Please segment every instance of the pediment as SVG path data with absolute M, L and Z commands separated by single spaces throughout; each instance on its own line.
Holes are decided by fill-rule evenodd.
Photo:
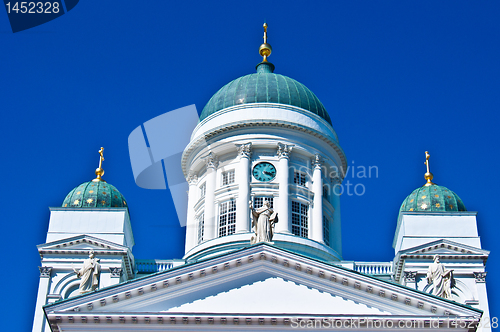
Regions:
M 38 250 L 40 254 L 56 254 L 60 253 L 64 254 L 73 253 L 86 253 L 90 250 L 93 250 L 97 252 L 108 253 L 117 252 L 128 252 L 129 250 L 127 247 L 108 241 L 88 235 L 81 235 L 52 242 L 42 244 L 37 246 Z
M 489 254 L 489 251 L 477 248 L 452 241 L 444 239 L 436 241 L 410 248 L 400 252 L 400 257 L 423 256 L 432 256 L 436 254 L 446 256 L 450 256 L 458 258 L 461 256 L 464 257 L 470 257 L 475 256 L 479 258 L 487 258 Z
M 285 312 L 289 314 L 317 314 L 328 315 L 333 313 L 341 314 L 390 315 L 390 312 L 359 303 L 331 293 L 322 291 L 278 277 L 269 276 L 268 278 L 235 288 L 229 289 L 225 291 L 170 308 L 166 312 L 199 313 L 205 313 L 209 307 L 211 312 L 236 314 L 241 313 L 268 313 Z
M 261 244 L 191 264 L 181 266 L 162 272 L 46 306 L 45 310 L 52 324 L 74 321 L 75 317 L 113 322 L 119 319 L 123 322 L 138 321 L 149 323 L 152 319 L 157 322 L 173 319 L 194 320 L 203 316 L 208 325 L 216 316 L 222 322 L 229 318 L 265 316 L 272 320 L 275 316 L 285 321 L 287 317 L 301 315 L 333 317 L 352 317 L 362 315 L 374 317 L 410 317 L 426 319 L 448 315 L 465 316 L 480 319 L 480 311 L 409 288 L 280 249 L 266 244 Z

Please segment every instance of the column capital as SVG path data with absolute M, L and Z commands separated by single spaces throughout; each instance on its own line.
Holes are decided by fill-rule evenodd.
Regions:
M 111 267 L 109 268 L 111 275 L 111 277 L 121 277 L 123 273 L 123 269 L 121 268 L 115 267 Z
M 245 157 L 250 158 L 252 154 L 252 144 L 250 141 L 249 143 L 239 144 L 235 144 L 237 148 L 238 152 L 238 155 L 241 157 Z
M 319 154 L 315 154 L 312 159 L 312 164 L 314 168 L 321 168 L 322 163 L 323 159 L 321 155 Z
M 408 282 L 415 282 L 416 277 L 417 273 L 417 271 L 404 271 L 404 277 L 407 283 Z
M 289 158 L 289 154 L 290 154 L 292 150 L 294 145 L 287 145 L 280 142 L 278 142 L 277 145 L 277 155 L 279 159 L 284 158 Z
M 217 169 L 219 164 L 219 160 L 217 155 L 216 155 L 212 152 L 211 151 L 205 159 L 205 161 L 207 168 L 210 168 Z
M 476 284 L 477 283 L 485 283 L 485 280 L 487 272 L 473 272 Z
M 43 267 L 39 267 L 40 275 L 41 278 L 49 278 L 51 274 L 51 272 L 53 268 L 51 267 L 45 266 L 41 266 Z
M 196 185 L 198 181 L 198 179 L 197 175 L 190 171 L 187 176 L 186 180 L 189 184 L 190 185 Z

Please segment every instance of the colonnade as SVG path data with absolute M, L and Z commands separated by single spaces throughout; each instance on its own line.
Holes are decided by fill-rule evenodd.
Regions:
M 239 163 L 235 171 L 235 181 L 238 186 L 238 191 L 236 201 L 236 233 L 247 233 L 251 231 L 251 224 L 249 206 L 251 198 L 251 168 L 252 142 L 236 145 L 238 153 Z M 279 184 L 277 206 L 279 221 L 275 226 L 275 233 L 292 234 L 292 221 L 290 207 L 290 176 L 292 176 L 290 169 L 290 155 L 294 146 L 281 143 L 277 143 L 277 179 Z M 206 190 L 204 206 L 204 241 L 217 238 L 217 223 L 215 203 L 215 195 L 217 176 L 217 170 L 219 162 L 218 156 L 212 152 L 205 158 L 206 168 L 205 186 Z M 322 159 L 320 155 L 315 154 L 312 161 L 312 185 L 311 189 L 313 196 L 309 228 L 309 238 L 315 241 L 323 243 L 323 188 Z M 196 176 L 190 174 L 187 179 L 189 183 L 187 224 L 186 239 L 186 253 L 197 245 L 198 223 L 196 219 L 194 208 L 197 201 L 199 188 Z

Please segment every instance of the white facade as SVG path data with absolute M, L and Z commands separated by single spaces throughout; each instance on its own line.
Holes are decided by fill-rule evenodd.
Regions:
M 99 288 L 103 288 L 135 278 L 135 264 L 132 252 L 134 241 L 127 208 L 51 208 L 51 212 L 46 243 L 37 246 L 41 258 L 40 279 L 34 320 L 33 331 L 51 331 L 46 319 L 42 307 L 47 304 L 79 295 L 80 280 L 73 271 L 73 267 L 79 269 L 92 249 L 100 260 L 101 272 Z
M 452 288 L 452 298 L 455 302 L 466 304 L 483 311 L 485 319 L 490 317 L 486 288 L 486 278 L 485 264 L 490 252 L 482 249 L 477 229 L 476 212 L 402 212 L 399 217 L 397 230 L 394 238 L 395 258 L 394 280 L 399 283 L 428 293 L 432 293 L 432 286 L 427 283 L 426 276 L 428 267 L 434 255 L 440 255 L 441 263 L 449 270 L 453 270 L 455 284 Z M 492 328 L 484 328 L 483 331 L 488 331 Z
M 203 119 L 195 129 L 182 157 L 182 170 L 189 184 L 185 255 L 182 259 L 167 261 L 135 260 L 132 254 L 134 242 L 127 208 L 52 208 L 46 243 L 38 246 L 41 259 L 41 273 L 33 331 L 93 331 L 234 330 L 292 330 L 299 327 L 329 328 L 324 324 L 335 324 L 339 330 L 377 330 L 383 322 L 388 329 L 490 331 L 477 325 L 482 317 L 489 317 L 485 278 L 485 266 L 489 252 L 481 248 L 475 212 L 402 212 L 399 217 L 394 241 L 395 257 L 392 262 L 349 262 L 342 259 L 340 199 L 333 188 L 342 181 L 347 162 L 335 132 L 329 122 L 308 110 L 295 106 L 276 103 L 249 103 L 224 108 Z M 279 219 L 271 243 L 249 244 L 253 234 L 249 205 L 257 206 L 269 200 Z M 452 270 L 455 278 L 451 301 L 432 295 L 432 288 L 426 280 L 427 269 L 437 253 L 446 269 Z M 82 295 L 78 294 L 79 281 L 72 269 L 81 265 L 91 249 L 102 265 L 99 290 Z M 273 170 L 261 178 L 254 174 L 254 168 L 262 163 Z
M 388 282 L 347 269 L 285 251 L 264 243 L 193 264 L 183 265 L 167 271 L 54 304 L 46 309 L 53 331 L 84 331 L 97 330 L 101 331 L 132 330 L 136 331 L 241 330 L 272 330 L 293 331 L 301 324 L 316 324 L 317 328 L 328 327 L 320 324 L 339 324 L 339 330 L 361 330 L 374 329 L 374 324 L 384 324 L 403 329 L 426 330 L 431 329 L 431 324 L 437 324 L 436 330 L 446 330 L 452 328 L 450 317 L 459 318 L 466 324 L 473 324 L 480 319 L 481 311 L 441 299 L 413 289 Z M 457 327 L 461 332 L 468 329 Z

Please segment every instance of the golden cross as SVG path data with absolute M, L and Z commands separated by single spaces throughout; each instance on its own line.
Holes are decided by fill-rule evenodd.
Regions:
M 430 171 L 429 162 L 430 155 L 428 151 L 425 152 L 426 156 L 426 161 L 423 163 L 425 163 L 427 167 L 427 171 L 424 176 L 424 177 L 427 181 L 428 182 L 424 185 L 427 186 L 434 185 L 434 183 L 432 183 L 433 175 Z
M 102 176 L 104 175 L 104 171 L 102 168 L 102 161 L 104 160 L 103 153 L 104 149 L 102 146 L 101 149 L 98 151 L 100 155 L 99 166 L 95 171 L 95 173 L 97 176 L 98 177 L 91 181 L 96 182 L 102 181 L 104 182 L 106 181 L 102 180 Z
M 102 161 L 104 161 L 103 153 L 104 149 L 102 146 L 101 149 L 98 151 L 100 155 L 99 168 L 102 168 Z
M 263 40 L 264 38 L 264 43 L 267 44 L 267 23 L 265 23 L 263 24 L 264 30 L 264 35 Z
M 425 150 L 426 157 L 426 161 L 423 163 L 426 164 L 427 168 L 427 173 L 430 173 L 429 165 L 429 161 L 430 155 L 427 150 L 426 152 Z

